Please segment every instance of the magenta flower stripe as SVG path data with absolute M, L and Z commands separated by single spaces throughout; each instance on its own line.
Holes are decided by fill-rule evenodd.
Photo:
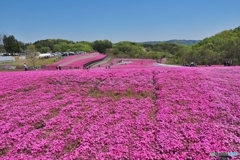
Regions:
M 116 65 L 110 69 L 101 68 L 89 70 L 70 70 L 15 72 L 0 72 L 1 83 L 0 88 L 0 159 L 6 160 L 31 159 L 123 159 L 163 159 L 167 160 L 186 159 L 214 159 L 210 156 L 210 152 L 240 152 L 240 67 L 191 68 L 178 67 L 151 67 L 145 68 L 133 66 L 141 66 L 142 60 L 137 60 L 130 65 L 135 69 L 130 69 Z M 238 156 L 231 159 L 238 159 Z M 154 62 L 149 61 L 149 65 Z

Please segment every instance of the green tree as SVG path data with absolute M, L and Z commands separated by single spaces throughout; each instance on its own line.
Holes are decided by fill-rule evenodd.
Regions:
M 240 61 L 240 44 L 239 40 L 240 34 L 240 26 L 232 30 L 226 30 L 219 33 L 211 37 L 206 38 L 199 42 L 199 43 L 192 46 L 192 51 L 194 51 L 194 56 L 198 56 L 202 64 L 208 63 L 217 64 L 221 64 L 225 61 L 232 60 L 234 64 L 238 64 Z
M 97 40 L 93 42 L 93 48 L 94 50 L 99 52 L 102 53 L 106 53 L 106 50 L 110 48 L 112 48 L 112 42 L 111 42 L 108 40 Z
M 19 46 L 20 48 L 20 52 L 22 52 L 26 50 L 27 44 L 24 43 L 20 41 L 18 41 Z
M 112 47 L 114 48 L 113 55 L 114 55 L 118 57 L 120 56 L 118 55 L 124 56 L 129 55 L 125 58 L 129 57 L 132 58 L 144 58 L 142 57 L 146 56 L 143 46 L 137 44 L 132 42 L 124 41 L 123 42 L 119 42 Z M 122 58 L 124 58 L 123 56 Z
M 35 69 L 36 67 L 35 63 L 37 54 L 36 51 L 35 46 L 32 44 L 31 44 L 26 47 L 26 51 L 25 51 L 27 55 L 30 59 Z
M 53 47 L 53 52 L 62 52 L 62 50 L 61 45 L 57 44 L 56 43 Z
M 42 53 L 46 53 L 51 51 L 49 47 L 44 47 L 43 45 L 40 49 L 41 54 Z
M 0 45 L 4 44 L 3 43 L 3 36 L 4 35 L 0 34 Z
M 60 39 L 45 39 L 47 40 L 43 40 L 37 41 L 33 43 L 38 51 L 45 52 L 48 50 L 48 52 L 75 52 L 82 51 L 89 52 L 93 50 L 93 46 L 92 48 L 93 43 L 85 41 L 78 42 L 74 43 L 76 42 Z M 110 44 L 106 45 L 107 46 Z
M 82 51 L 89 52 L 93 50 L 93 49 L 90 43 L 82 42 L 77 42 L 75 45 L 77 51 Z
M 4 35 L 3 40 L 4 47 L 6 51 L 6 52 L 11 53 L 9 54 L 13 55 L 13 53 L 19 53 L 20 51 L 19 43 L 15 37 L 13 35 L 9 36 Z
M 60 42 L 59 44 L 61 47 L 62 52 L 66 52 L 69 48 L 68 43 L 64 42 Z

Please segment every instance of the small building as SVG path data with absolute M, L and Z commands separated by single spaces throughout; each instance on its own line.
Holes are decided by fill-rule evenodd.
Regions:
M 0 62 L 11 62 L 15 61 L 15 58 L 11 56 L 0 56 Z
M 26 55 L 19 55 L 19 59 L 21 60 L 26 59 Z
M 53 56 L 49 53 L 43 53 L 45 54 L 41 54 L 40 53 L 39 58 L 49 58 Z
M 4 63 L 8 62 L 12 62 L 15 61 L 15 58 L 11 56 L 0 56 L 0 62 Z

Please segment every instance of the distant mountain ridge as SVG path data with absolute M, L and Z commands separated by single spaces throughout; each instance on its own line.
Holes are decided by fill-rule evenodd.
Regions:
M 202 40 L 182 40 L 172 39 L 174 40 L 162 41 L 154 41 L 140 42 L 140 44 L 152 44 L 164 42 L 168 43 L 172 43 L 186 45 L 190 46 L 195 44 L 201 41 Z

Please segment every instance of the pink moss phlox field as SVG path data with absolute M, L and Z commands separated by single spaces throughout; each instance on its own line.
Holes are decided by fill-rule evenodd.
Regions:
M 108 69 L 44 71 L 0 73 L 1 82 L 0 89 L 0 159 L 6 160 L 29 159 L 148 159 L 164 159 L 168 160 L 185 159 L 215 159 L 209 156 L 211 152 L 223 152 L 240 151 L 240 67 L 190 68 L 153 68 L 127 69 Z M 232 157 L 236 159 L 240 157 Z
M 95 56 L 94 57 L 88 58 L 74 62 L 70 64 L 68 65 L 70 66 L 74 66 L 72 67 L 77 66 L 82 66 L 87 63 L 95 60 L 101 59 L 107 55 L 101 54 Z
M 144 68 L 150 68 L 154 67 L 157 63 L 156 64 L 156 60 L 142 59 L 132 59 L 120 58 L 116 58 L 114 59 L 109 63 L 104 63 L 100 65 L 100 68 L 105 68 L 105 67 L 110 65 L 110 68 L 113 69 L 127 69 L 132 68 L 130 69 L 137 68 L 135 69 Z M 97 65 L 95 66 L 91 67 L 93 68 L 99 68 L 99 66 Z
M 68 56 L 61 60 L 50 65 L 47 65 L 45 69 L 49 70 L 51 69 L 55 69 L 53 70 L 57 69 L 54 67 L 59 66 L 61 66 L 63 70 L 64 69 L 69 69 L 70 67 L 73 68 L 78 67 L 82 69 L 84 65 L 85 64 L 92 61 L 101 59 L 105 57 L 106 55 L 98 53 L 99 52 L 92 52 L 94 53 L 89 53 L 77 55 Z

